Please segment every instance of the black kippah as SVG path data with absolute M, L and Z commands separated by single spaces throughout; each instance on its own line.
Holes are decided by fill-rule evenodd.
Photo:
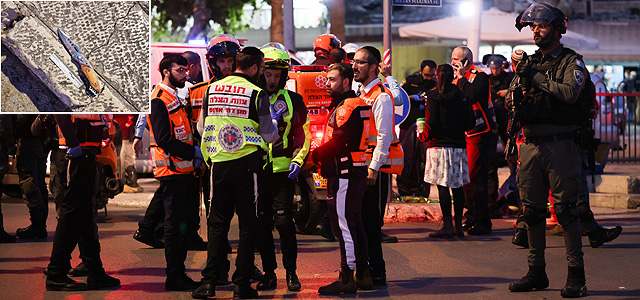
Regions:
M 365 46 L 360 49 L 364 49 L 376 60 L 376 64 L 377 63 L 381 62 L 381 55 L 380 51 L 376 48 L 372 46 Z

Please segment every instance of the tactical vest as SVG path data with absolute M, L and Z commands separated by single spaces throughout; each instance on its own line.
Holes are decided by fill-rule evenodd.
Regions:
M 234 160 L 243 157 L 256 151 L 261 148 L 266 152 L 270 149 L 258 132 L 259 122 L 257 110 L 257 101 L 261 88 L 241 77 L 232 75 L 210 84 L 204 98 L 203 107 L 205 111 L 204 130 L 202 137 L 202 146 L 205 162 L 218 162 Z
M 485 111 L 479 102 L 472 103 L 472 107 L 475 118 L 475 127 L 465 133 L 469 137 L 473 136 L 488 132 L 494 127 L 497 122 L 495 114 L 491 97 L 491 87 L 489 84 L 488 100 L 487 107 L 487 111 Z M 471 85 L 479 72 L 486 73 L 474 65 L 469 69 L 464 76 Z M 454 84 L 456 84 L 458 80 L 454 80 Z
M 272 163 L 273 173 L 282 172 L 288 172 L 291 162 L 295 163 L 302 168 L 304 161 L 309 152 L 311 136 L 309 130 L 309 119 L 308 116 L 303 127 L 305 135 L 305 140 L 299 152 L 293 157 L 295 149 L 291 145 L 293 138 L 293 134 L 291 121 L 294 113 L 294 107 L 289 94 L 289 90 L 282 89 L 269 100 L 276 111 L 286 106 L 281 118 L 278 122 L 278 139 L 276 142 L 269 144 L 269 158 Z
M 584 103 L 581 96 L 584 92 L 584 87 L 576 101 L 572 104 L 556 99 L 550 94 L 530 84 L 527 88 L 521 109 L 523 117 L 521 121 L 523 125 L 534 124 L 569 125 L 584 125 L 585 120 L 590 117 L 584 115 L 585 108 L 581 106 L 586 105 L 586 113 L 588 114 L 591 104 Z M 579 60 L 584 65 L 581 56 L 569 48 L 563 48 L 561 54 L 556 57 L 550 56 L 551 60 L 544 63 L 537 57 L 531 57 L 532 68 L 543 74 L 551 81 L 560 83 L 564 81 L 564 76 L 576 76 L 573 74 L 566 74 L 569 65 Z M 583 76 L 588 76 L 588 74 L 583 74 Z
M 393 136 L 392 142 L 390 145 L 389 154 L 386 160 L 380 168 L 379 171 L 387 173 L 399 175 L 402 171 L 404 163 L 404 155 L 402 147 L 395 132 L 395 127 L 392 128 Z M 367 165 L 369 165 L 372 159 L 373 152 L 377 144 L 377 129 L 375 125 L 375 115 L 371 112 L 371 117 L 369 120 L 369 129 L 368 148 L 366 152 L 367 158 Z M 361 97 L 367 104 L 372 106 L 380 94 L 385 93 L 393 100 L 393 96 L 389 90 L 380 83 L 371 89 L 368 93 Z
M 152 94 L 151 99 L 160 99 L 165 105 L 167 109 L 169 120 L 171 124 L 171 137 L 193 146 L 193 136 L 189 118 L 186 113 L 180 100 L 173 96 L 171 92 L 164 89 L 158 84 Z M 150 136 L 150 143 L 151 155 L 153 163 L 153 173 L 156 178 L 174 175 L 189 174 L 194 172 L 193 164 L 191 160 L 184 160 L 178 157 L 172 155 L 157 145 L 155 138 L 153 129 L 149 115 L 147 115 L 147 121 L 151 135 Z
M 80 146 L 85 147 L 99 147 L 102 141 L 103 137 L 105 137 L 107 129 L 107 125 L 100 114 L 73 114 L 71 117 Z M 65 138 L 58 127 L 59 145 L 62 149 L 67 146 Z
M 366 153 L 368 147 L 371 113 L 371 106 L 366 103 L 362 98 L 357 97 L 346 99 L 333 110 L 329 116 L 324 136 L 325 140 L 314 152 L 314 161 L 320 163 L 320 174 L 325 177 L 344 177 L 359 176 L 366 177 L 367 158 Z M 360 168 L 359 173 L 356 168 Z
M 191 104 L 192 114 L 191 118 L 193 122 L 198 122 L 201 113 L 202 105 L 203 98 L 207 90 L 208 85 L 214 81 L 214 77 L 210 81 L 206 82 L 202 82 L 195 85 L 189 87 L 189 96 Z

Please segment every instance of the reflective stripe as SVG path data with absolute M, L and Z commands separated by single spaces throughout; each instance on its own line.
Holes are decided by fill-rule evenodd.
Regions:
M 188 168 L 193 166 L 193 165 L 192 161 L 182 160 L 175 160 L 174 163 L 177 167 L 183 169 Z

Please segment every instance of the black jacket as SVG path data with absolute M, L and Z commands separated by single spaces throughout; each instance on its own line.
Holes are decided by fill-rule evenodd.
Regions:
M 416 119 L 422 117 L 426 111 L 420 109 L 421 102 L 417 102 L 412 99 L 410 95 L 419 95 L 425 92 L 430 90 L 436 86 L 436 82 L 432 80 L 421 80 L 421 75 L 419 73 L 408 76 L 402 83 L 401 86 L 406 91 L 409 96 L 409 102 L 411 103 L 411 107 L 407 118 L 398 126 L 402 129 L 407 129 L 416 122 Z
M 466 148 L 465 130 L 469 129 L 470 122 L 475 120 L 469 120 L 470 115 L 468 113 L 471 105 L 462 92 L 457 86 L 450 84 L 445 87 L 444 93 L 441 96 L 436 88 L 427 92 L 426 111 L 426 126 L 425 130 L 427 138 L 427 148 L 436 147 Z

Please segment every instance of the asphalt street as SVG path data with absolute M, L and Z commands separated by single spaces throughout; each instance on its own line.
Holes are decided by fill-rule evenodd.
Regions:
M 339 250 L 337 242 L 326 242 L 321 236 L 298 235 L 299 248 L 298 273 L 302 286 L 301 292 L 290 292 L 286 290 L 284 271 L 281 267 L 277 270 L 278 288 L 273 291 L 260 292 L 260 299 L 312 298 L 433 299 L 560 299 L 560 289 L 564 286 L 567 270 L 562 237 L 547 237 L 547 271 L 551 284 L 547 290 L 524 293 L 509 293 L 507 284 L 522 277 L 527 271 L 526 250 L 512 245 L 510 241 L 513 231 L 513 218 L 494 220 L 493 234 L 443 240 L 427 238 L 427 234 L 437 229 L 439 225 L 437 221 L 393 223 L 384 225 L 384 231 L 399 238 L 398 244 L 383 244 L 387 270 L 388 285 L 371 291 L 358 292 L 357 296 L 321 296 L 317 294 L 317 288 L 336 280 L 339 267 Z M 144 212 L 142 208 L 121 207 L 110 204 L 107 221 L 98 225 L 104 265 L 108 273 L 120 279 L 123 283 L 118 289 L 81 292 L 45 292 L 45 277 L 42 272 L 49 261 L 56 221 L 53 203 L 50 203 L 48 226 L 49 237 L 45 240 L 19 241 L 14 244 L 0 244 L 0 299 L 191 299 L 189 292 L 164 292 L 164 250 L 151 249 L 131 238 Z M 589 299 L 640 299 L 640 254 L 640 212 L 636 210 L 594 209 L 601 226 L 622 225 L 625 229 L 619 238 L 596 249 L 589 247 L 587 237 L 583 238 Z M 4 196 L 2 206 L 6 231 L 14 233 L 17 228 L 28 225 L 28 209 L 21 200 Z M 186 261 L 187 273 L 197 281 L 201 278 L 200 273 L 206 261 L 206 251 L 190 251 Z M 233 220 L 230 236 L 234 260 L 238 234 L 237 218 Z M 218 287 L 217 298 L 232 299 L 233 285 Z M 205 218 L 201 218 L 200 235 L 206 238 Z M 72 266 L 80 263 L 77 251 L 72 256 Z M 256 254 L 256 262 L 260 267 L 260 258 Z M 153 190 L 146 190 L 144 194 L 150 194 Z M 280 252 L 277 263 L 281 264 Z

